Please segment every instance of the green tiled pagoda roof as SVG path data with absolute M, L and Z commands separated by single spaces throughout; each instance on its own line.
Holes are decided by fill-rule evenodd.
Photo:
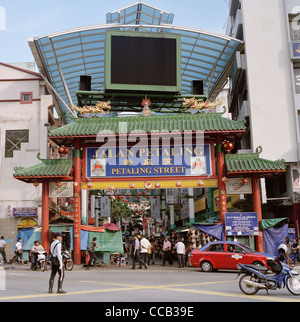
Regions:
M 40 159 L 42 163 L 32 166 L 26 168 L 22 167 L 15 167 L 14 170 L 15 170 L 14 177 L 21 178 L 27 178 L 32 177 L 30 178 L 45 177 L 62 177 L 69 176 L 73 166 L 73 159 Z
M 181 132 L 185 131 L 216 132 L 246 132 L 245 121 L 235 121 L 222 117 L 222 114 L 208 113 L 202 114 L 169 115 L 165 116 L 159 115 L 131 117 L 114 117 L 92 118 L 78 118 L 74 120 L 74 122 L 59 128 L 53 128 L 49 130 L 49 137 L 67 137 L 90 136 L 95 136 L 100 133 L 105 134 L 125 134 L 142 132 L 151 133 L 160 133 L 176 131 Z
M 284 172 L 286 169 L 285 160 L 270 161 L 270 160 L 263 159 L 259 157 L 259 153 L 253 153 L 251 154 L 231 154 L 225 156 L 225 160 L 228 173 L 240 173 L 263 172 Z

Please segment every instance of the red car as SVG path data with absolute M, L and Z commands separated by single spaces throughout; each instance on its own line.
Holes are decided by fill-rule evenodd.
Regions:
M 267 261 L 270 258 L 274 258 L 275 256 L 263 253 L 259 253 L 252 249 L 248 246 L 238 242 L 232 242 L 220 241 L 218 242 L 213 242 L 209 243 L 203 247 L 199 250 L 196 249 L 192 250 L 189 258 L 191 265 L 195 267 L 199 267 L 205 272 L 209 272 L 213 270 L 222 269 L 237 269 L 237 263 L 254 265 L 267 266 L 268 268 Z

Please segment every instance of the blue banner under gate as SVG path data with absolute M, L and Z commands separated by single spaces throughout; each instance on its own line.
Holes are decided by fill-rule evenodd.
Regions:
M 211 152 L 211 147 L 208 143 L 203 145 L 156 147 L 157 148 L 136 146 L 123 148 L 122 147 L 104 148 L 90 147 L 86 148 L 86 175 L 90 178 L 114 178 L 126 176 L 132 177 L 167 176 L 193 176 L 212 175 Z
M 259 234 L 258 223 L 258 214 L 253 212 L 251 213 L 241 213 L 235 212 L 237 213 L 225 213 L 225 226 L 226 236 L 252 236 L 257 235 Z

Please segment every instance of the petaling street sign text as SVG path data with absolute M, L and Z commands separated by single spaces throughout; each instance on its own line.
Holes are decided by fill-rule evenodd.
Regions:
M 129 147 L 125 148 L 115 147 L 109 148 L 87 147 L 85 152 L 86 156 L 86 177 L 93 178 L 114 178 L 126 176 L 135 177 L 186 176 L 205 176 L 212 175 L 211 148 L 210 144 L 203 144 L 203 145 L 159 147 Z

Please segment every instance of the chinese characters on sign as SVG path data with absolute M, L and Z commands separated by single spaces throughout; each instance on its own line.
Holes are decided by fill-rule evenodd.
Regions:
M 80 197 L 76 194 L 75 193 L 74 202 L 74 235 L 75 237 L 79 237 L 80 231 L 80 215 L 79 217 L 80 211 Z
M 203 145 L 183 146 L 175 146 L 156 148 L 149 147 L 113 148 L 86 148 L 86 173 L 87 177 L 96 178 L 106 177 L 113 178 L 124 176 L 140 177 L 157 176 L 193 176 L 212 175 L 211 152 L 211 148 L 209 144 Z

